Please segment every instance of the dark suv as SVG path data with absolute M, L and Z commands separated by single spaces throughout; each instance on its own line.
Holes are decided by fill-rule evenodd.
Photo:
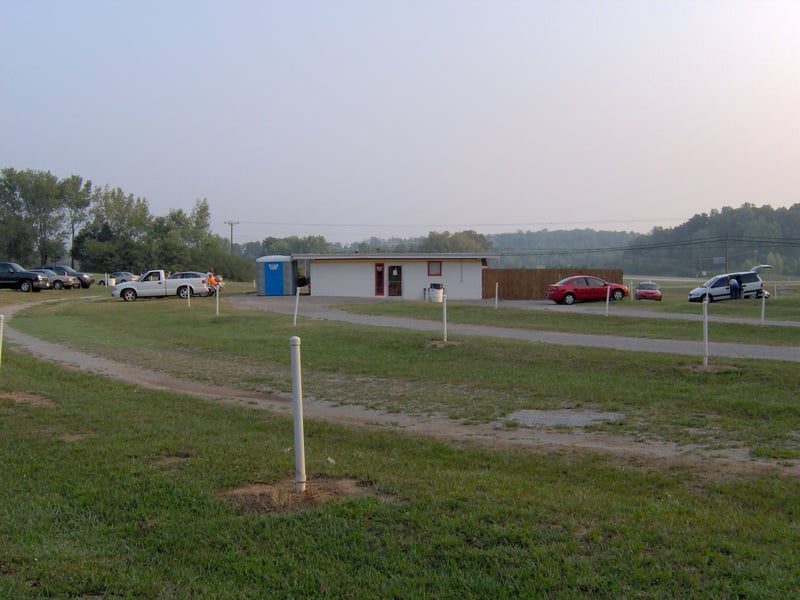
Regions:
M 51 265 L 49 266 L 36 267 L 38 268 L 49 269 L 61 275 L 69 275 L 79 280 L 82 288 L 87 289 L 96 281 L 91 273 L 84 273 L 76 271 L 69 266 L 61 265 Z
M 38 292 L 49 287 L 48 279 L 43 274 L 26 270 L 17 263 L 9 262 L 0 262 L 0 288 L 15 289 L 24 292 Z

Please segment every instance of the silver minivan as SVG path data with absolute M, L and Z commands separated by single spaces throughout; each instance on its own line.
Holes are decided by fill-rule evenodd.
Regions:
M 739 297 L 744 298 L 759 298 L 764 294 L 763 283 L 759 275 L 760 270 L 772 268 L 770 265 L 759 265 L 754 267 L 749 271 L 723 274 L 714 276 L 700 286 L 695 288 L 689 292 L 688 301 L 693 302 L 703 302 L 707 296 L 709 302 L 731 299 L 731 281 L 735 279 L 739 284 L 740 288 Z

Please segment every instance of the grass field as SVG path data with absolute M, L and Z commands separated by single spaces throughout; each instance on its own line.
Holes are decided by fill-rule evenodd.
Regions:
M 343 427 L 312 421 L 306 423 L 308 483 L 349 479 L 373 494 L 332 500 L 301 511 L 266 510 L 237 503 L 225 492 L 251 484 L 285 482 L 294 476 L 290 418 L 142 388 L 40 362 L 5 345 L 0 370 L 0 465 L 3 475 L 0 521 L 0 598 L 318 598 L 586 598 L 789 598 L 800 589 L 799 481 L 780 466 L 800 458 L 800 415 L 796 364 L 731 359 L 715 370 L 697 369 L 697 359 L 667 355 L 646 355 L 463 337 L 443 347 L 432 344 L 429 334 L 302 319 L 295 328 L 288 316 L 228 307 L 215 317 L 211 299 L 199 299 L 189 308 L 176 299 L 125 304 L 86 291 L 67 297 L 83 301 L 40 304 L 13 318 L 14 328 L 146 367 L 262 391 L 289 390 L 288 337 L 302 337 L 305 392 L 331 401 L 411 414 L 443 414 L 464 422 L 499 421 L 518 409 L 593 409 L 625 413 L 621 421 L 593 426 L 591 430 L 673 442 L 705 450 L 694 460 L 653 459 L 550 448 L 479 447 L 363 427 Z M 733 447 L 775 464 L 775 470 L 701 457 Z M 769 326 L 741 331 L 744 338 L 790 344 Z M 635 328 L 663 336 L 663 321 L 643 319 Z M 494 309 L 461 315 L 453 304 L 453 318 L 497 319 Z M 505 320 L 537 319 L 534 312 L 510 308 Z M 613 316 L 579 323 L 580 329 L 605 328 Z M 23 295 L 0 293 L 0 309 L 15 302 Z M 797 308 L 786 297 L 785 319 Z M 558 328 L 584 315 L 567 314 Z

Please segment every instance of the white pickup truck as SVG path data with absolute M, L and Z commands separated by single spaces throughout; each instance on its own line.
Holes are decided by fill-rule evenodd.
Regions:
M 164 297 L 175 296 L 186 299 L 190 294 L 194 296 L 206 296 L 211 292 L 206 275 L 199 272 L 180 272 L 167 277 L 163 270 L 151 270 L 143 273 L 137 281 L 128 281 L 116 284 L 112 290 L 112 297 L 118 297 L 129 303 L 140 297 Z

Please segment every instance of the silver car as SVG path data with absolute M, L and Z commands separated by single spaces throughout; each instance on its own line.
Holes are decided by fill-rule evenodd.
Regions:
M 47 280 L 51 289 L 59 290 L 64 289 L 77 289 L 81 287 L 80 281 L 76 278 L 67 274 L 59 274 L 52 270 L 43 268 L 36 268 L 31 270 L 31 271 L 40 273 L 48 279 Z

